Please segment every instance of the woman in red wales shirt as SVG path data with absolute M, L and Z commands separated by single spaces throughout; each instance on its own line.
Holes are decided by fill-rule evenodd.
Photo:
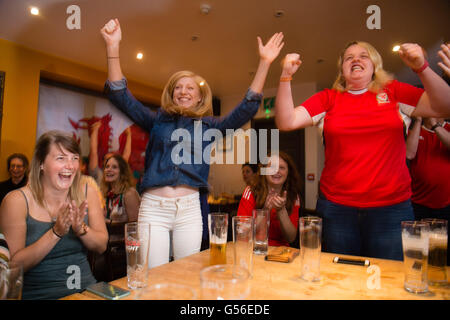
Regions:
M 416 44 L 403 44 L 399 51 L 400 58 L 420 77 L 426 91 L 395 80 L 383 69 L 381 57 L 374 47 L 365 42 L 352 42 L 345 47 L 338 60 L 338 76 L 331 90 L 326 89 L 315 94 L 299 106 L 294 107 L 290 82 L 301 63 L 299 55 L 295 53 L 287 55 L 283 63 L 282 72 L 276 100 L 276 124 L 280 130 L 293 130 L 319 124 L 323 128 L 325 151 L 325 165 L 321 176 L 319 197 L 316 209 L 323 219 L 323 251 L 390 259 L 402 260 L 401 221 L 414 219 L 411 203 L 411 181 L 406 164 L 406 152 L 402 117 L 421 116 L 445 117 L 450 114 L 450 87 L 427 65 L 422 48 Z

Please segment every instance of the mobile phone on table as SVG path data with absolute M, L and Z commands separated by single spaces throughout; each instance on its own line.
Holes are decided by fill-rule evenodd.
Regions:
M 128 290 L 123 289 L 114 285 L 104 282 L 98 282 L 87 287 L 87 291 L 88 291 L 95 294 L 110 300 L 117 300 L 127 296 L 130 295 L 130 291 Z

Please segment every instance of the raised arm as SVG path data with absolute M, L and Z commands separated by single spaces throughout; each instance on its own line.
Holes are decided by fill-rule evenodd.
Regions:
M 301 65 L 301 62 L 299 54 L 294 53 L 286 55 L 286 56 L 282 64 L 282 70 L 279 87 L 278 88 L 275 104 L 275 123 L 280 130 L 288 131 L 313 125 L 312 119 L 306 109 L 300 106 L 295 109 L 292 95 L 291 84 L 292 77 Z
M 118 19 L 111 19 L 100 31 L 104 39 L 106 47 L 107 60 L 108 66 L 108 81 L 118 81 L 124 78 L 121 69 L 120 62 L 119 47 L 122 35 L 120 25 Z
M 132 142 L 131 135 L 132 135 L 130 127 L 128 127 L 125 129 L 126 135 L 126 141 L 122 156 L 127 163 L 131 155 L 131 146 Z
M 262 92 L 269 68 L 271 64 L 276 58 L 279 54 L 281 50 L 284 45 L 283 38 L 283 33 L 280 32 L 273 35 L 264 46 L 261 39 L 259 36 L 257 37 L 259 53 L 260 58 L 258 68 L 255 74 L 255 76 L 249 88 L 254 92 L 258 93 L 262 93 Z
M 101 121 L 96 121 L 92 126 L 92 130 L 90 138 L 89 159 L 89 163 L 88 167 L 90 175 L 91 174 L 96 174 L 95 171 L 99 166 L 98 163 L 98 132 L 101 125 Z
M 422 120 L 422 118 L 420 117 L 416 117 L 412 129 L 409 130 L 408 135 L 406 142 L 406 158 L 410 160 L 414 159 L 416 155 L 418 146 L 419 139 Z
M 127 83 L 121 70 L 120 64 L 119 47 L 121 39 L 121 29 L 118 19 L 111 19 L 100 31 L 105 42 L 108 65 L 108 82 L 105 87 L 109 100 L 118 108 L 126 114 L 138 125 L 145 130 L 150 130 L 156 113 L 152 111 L 134 98 L 127 88 Z M 118 82 L 114 84 L 110 84 L 113 82 Z
M 261 39 L 261 38 L 257 37 L 260 59 L 258 67 L 253 80 L 250 86 L 246 96 L 240 104 L 224 117 L 211 119 L 213 127 L 217 128 L 225 133 L 225 129 L 236 129 L 241 127 L 251 119 L 256 114 L 261 103 L 262 92 L 268 71 L 271 64 L 276 58 L 284 45 L 282 33 L 275 33 L 264 46 Z
M 399 55 L 405 64 L 416 72 L 421 80 L 425 90 L 425 92 L 420 99 L 412 115 L 414 117 L 420 116 L 425 117 L 429 117 L 444 118 L 450 116 L 450 86 L 427 65 L 422 48 L 419 45 L 407 43 L 408 44 L 402 44 L 399 51 Z
M 438 55 L 439 55 L 442 61 L 443 62 L 438 62 L 438 66 L 444 71 L 448 78 L 449 76 L 450 78 L 450 43 L 441 45 L 441 50 L 438 51 Z

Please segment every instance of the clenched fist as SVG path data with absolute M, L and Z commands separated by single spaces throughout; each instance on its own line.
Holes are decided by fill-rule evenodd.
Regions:
M 425 62 L 425 58 L 423 49 L 417 44 L 406 43 L 401 45 L 399 51 L 399 55 L 400 57 L 404 62 L 407 66 L 414 70 L 418 70 L 419 69 L 423 66 Z
M 297 71 L 300 66 L 302 62 L 300 59 L 300 55 L 296 53 L 291 53 L 286 55 L 282 63 L 282 77 L 290 77 Z
M 106 23 L 104 27 L 100 30 L 100 32 L 104 39 L 106 44 L 109 45 L 118 45 L 121 40 L 122 35 L 120 26 L 119 21 L 118 19 L 112 19 Z

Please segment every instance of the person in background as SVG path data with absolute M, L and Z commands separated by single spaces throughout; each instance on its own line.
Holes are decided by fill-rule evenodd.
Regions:
M 409 166 L 412 182 L 412 195 L 411 199 L 415 217 L 416 220 L 431 218 L 443 219 L 449 221 L 450 215 L 450 124 L 441 118 L 425 118 L 422 125 L 422 119 L 417 117 L 408 134 L 406 145 L 407 148 L 406 155 L 410 162 Z M 449 243 L 447 246 L 447 265 L 450 260 L 449 247 Z
M 154 112 L 144 106 L 131 95 L 121 69 L 120 62 L 119 49 L 122 33 L 118 19 L 109 21 L 101 30 L 106 46 L 108 66 L 108 80 L 104 88 L 111 102 L 126 114 L 139 126 L 150 133 L 150 138 L 146 152 L 146 171 L 141 185 L 142 197 L 138 221 L 151 223 L 152 228 L 151 235 L 149 264 L 151 268 L 169 262 L 170 247 L 173 247 L 174 260 L 199 252 L 202 240 L 202 219 L 200 199 L 201 189 L 208 188 L 209 159 L 198 161 L 198 154 L 203 158 L 203 150 L 209 145 L 209 141 L 202 141 L 200 146 L 195 145 L 194 139 L 184 142 L 183 159 L 176 151 L 180 146 L 170 138 L 175 133 L 187 133 L 192 137 L 195 132 L 203 133 L 208 129 L 217 129 L 224 135 L 227 129 L 236 129 L 241 127 L 255 115 L 261 102 L 264 83 L 270 66 L 279 53 L 283 45 L 281 33 L 276 33 L 264 46 L 260 37 L 257 38 L 259 50 L 260 62 L 253 81 L 245 97 L 239 105 L 226 116 L 218 118 L 212 116 L 212 94 L 208 84 L 202 77 L 190 71 L 179 71 L 171 76 L 163 91 L 160 110 Z M 172 230 L 172 242 L 169 236 Z
M 92 126 L 92 132 L 90 138 L 90 149 L 88 161 L 88 174 L 94 178 L 99 185 L 101 184 L 103 171 L 99 164 L 98 153 L 99 130 L 101 126 L 101 121 L 96 121 Z M 124 150 L 122 155 L 123 159 L 127 162 L 131 154 L 131 129 L 127 127 L 126 132 L 127 136 Z M 113 154 L 118 152 L 108 152 L 104 157 L 103 162 Z
M 106 211 L 106 220 L 108 223 L 121 222 L 134 222 L 138 220 L 138 216 L 140 201 L 140 197 L 136 189 L 132 183 L 132 175 L 128 164 L 123 157 L 117 154 L 112 154 L 104 162 L 101 186 L 102 193 L 106 201 L 105 207 Z
M 22 263 L 24 268 L 23 299 L 56 299 L 85 290 L 87 286 L 96 282 L 91 272 L 87 257 L 88 250 L 100 253 L 105 250 L 108 238 L 104 219 L 96 191 L 87 184 L 80 184 L 80 147 L 70 134 L 59 131 L 49 131 L 41 136 L 37 141 L 31 165 L 29 184 L 8 194 L 2 203 L 0 209 L 0 227 L 8 243 L 12 261 Z M 76 271 L 77 277 L 72 277 Z
M 441 118 L 424 118 L 422 123 L 422 118 L 417 117 L 408 134 L 406 145 L 406 156 L 410 161 L 410 170 L 412 181 L 412 202 L 416 220 L 427 218 L 436 218 L 441 217 L 449 219 L 450 210 L 450 124 Z
M 356 41 L 348 44 L 341 53 L 338 60 L 338 75 L 332 89 L 326 89 L 317 93 L 298 106 L 294 106 L 290 82 L 301 63 L 299 53 L 288 54 L 284 60 L 275 105 L 275 121 L 280 130 L 293 130 L 315 125 L 323 126 L 325 150 L 325 164 L 320 181 L 320 191 L 316 209 L 323 219 L 323 250 L 337 253 L 399 260 L 403 258 L 401 234 L 401 221 L 414 219 L 411 201 L 411 180 L 405 160 L 406 154 L 403 124 L 399 112 L 409 116 L 444 117 L 450 113 L 450 87 L 428 65 L 421 47 L 416 44 L 402 44 L 398 54 L 405 64 L 418 74 L 426 91 L 395 80 L 383 69 L 382 58 L 373 46 L 366 42 Z
M 253 178 L 255 177 L 258 171 L 258 166 L 259 165 L 255 164 L 246 163 L 242 165 L 242 176 L 246 186 L 250 186 L 252 183 Z
M 108 282 L 121 277 L 126 276 L 126 260 L 124 230 L 124 224 L 137 221 L 140 202 L 140 197 L 132 182 L 132 175 L 128 164 L 123 157 L 118 154 L 109 155 L 104 161 L 102 179 L 100 188 L 102 196 L 105 200 L 104 207 L 104 214 L 109 236 L 107 250 L 101 255 L 91 253 L 90 258 L 91 268 L 96 279 L 100 281 L 104 281 Z
M 301 194 L 301 189 L 300 176 L 291 157 L 284 152 L 280 151 L 278 156 L 274 156 L 270 157 L 270 165 L 274 161 L 279 164 L 276 172 L 263 176 L 259 170 L 251 186 L 247 186 L 242 196 L 237 213 L 238 216 L 252 216 L 254 209 L 266 209 L 270 211 L 269 237 L 268 242 L 269 246 L 290 246 L 296 239 L 298 231 L 298 226 Z
M 20 153 L 14 153 L 8 157 L 7 162 L 7 168 L 11 179 L 9 179 L 0 183 L 0 204 L 7 193 L 11 191 L 22 187 L 26 185 L 28 180 L 28 168 L 29 164 L 28 160 L 26 156 Z

